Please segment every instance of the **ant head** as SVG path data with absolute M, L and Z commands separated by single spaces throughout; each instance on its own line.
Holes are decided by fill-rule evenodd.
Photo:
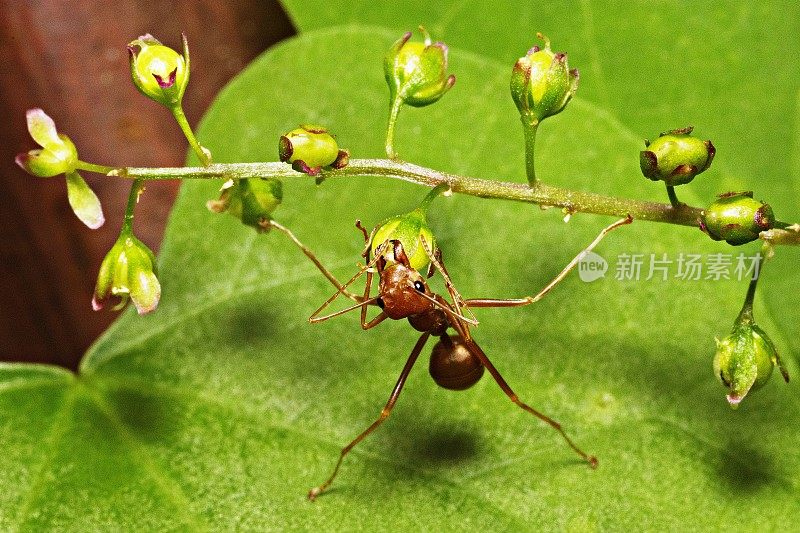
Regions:
M 434 307 L 433 296 L 423 276 L 416 270 L 411 267 L 400 240 L 390 240 L 379 251 L 380 255 L 376 264 L 380 277 L 380 294 L 377 303 L 391 319 L 401 319 L 427 311 Z

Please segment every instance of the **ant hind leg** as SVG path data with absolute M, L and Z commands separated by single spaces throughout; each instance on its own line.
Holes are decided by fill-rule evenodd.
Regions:
M 410 354 L 403 368 L 389 399 L 376 420 L 366 429 L 341 450 L 339 458 L 330 477 L 322 484 L 311 489 L 308 494 L 309 500 L 314 500 L 331 485 L 338 473 L 345 456 L 357 445 L 388 418 L 397 401 L 409 374 L 426 343 L 430 335 L 429 333 L 424 333 L 420 337 Z

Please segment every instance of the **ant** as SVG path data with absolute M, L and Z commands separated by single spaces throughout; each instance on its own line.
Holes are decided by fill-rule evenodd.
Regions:
M 576 445 L 557 421 L 520 400 L 485 353 L 471 336 L 470 325 L 477 325 L 477 321 L 464 316 L 463 309 L 497 307 L 518 307 L 528 305 L 541 299 L 559 282 L 611 231 L 634 220 L 628 216 L 604 228 L 594 241 L 582 251 L 546 286 L 537 295 L 514 299 L 463 299 L 454 286 L 444 265 L 440 249 L 428 242 L 422 234 L 418 234 L 416 241 L 404 245 L 400 239 L 389 238 L 375 247 L 373 241 L 379 226 L 369 234 L 359 220 L 355 224 L 365 238 L 365 250 L 361 253 L 366 262 L 346 284 L 337 287 L 337 291 L 312 314 L 308 321 L 315 324 L 360 308 L 360 326 L 365 330 L 373 328 L 388 318 L 394 320 L 407 319 L 411 326 L 421 333 L 404 366 L 388 400 L 377 419 L 341 450 L 338 460 L 330 476 L 325 482 L 309 491 L 308 498 L 313 501 L 332 484 L 349 452 L 388 418 L 401 393 L 407 378 L 429 338 L 433 336 L 439 339 L 432 351 L 429 368 L 431 376 L 439 386 L 452 390 L 464 390 L 478 382 L 486 370 L 514 404 L 547 424 L 559 433 L 569 447 L 594 469 L 598 463 L 596 457 L 588 454 Z M 366 285 L 362 297 L 357 297 L 356 304 L 326 316 L 318 315 L 364 273 L 366 273 Z M 439 294 L 432 292 L 426 280 L 438 271 L 442 276 L 452 303 Z M 421 245 L 429 262 L 426 278 L 414 268 L 410 259 Z M 366 309 L 370 306 L 377 306 L 381 312 L 368 322 Z M 374 273 L 379 277 L 378 296 L 370 296 Z M 441 186 L 434 189 L 423 202 L 426 207 L 431 198 L 443 190 Z M 448 329 L 454 329 L 455 335 L 448 334 Z

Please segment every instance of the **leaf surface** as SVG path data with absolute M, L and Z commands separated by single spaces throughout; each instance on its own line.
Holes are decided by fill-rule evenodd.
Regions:
M 312 326 L 305 320 L 333 289 L 281 234 L 258 235 L 231 217 L 208 213 L 203 204 L 216 196 L 221 182 L 186 183 L 172 214 L 160 259 L 163 300 L 157 312 L 141 318 L 129 309 L 87 354 L 78 377 L 46 367 L 9 365 L 0 366 L 0 430 L 6 449 L 0 461 L 0 529 L 130 530 L 153 529 L 339 530 L 562 529 L 719 529 L 743 524 L 766 530 L 798 520 L 797 385 L 772 382 L 731 412 L 711 371 L 715 335 L 727 334 L 746 288 L 739 281 L 616 281 L 614 269 L 618 254 L 738 253 L 691 229 L 639 223 L 615 232 L 597 251 L 611 264 L 605 278 L 586 285 L 573 275 L 541 303 L 522 309 L 479 310 L 475 337 L 521 398 L 556 418 L 601 464 L 595 472 L 581 464 L 555 433 L 511 404 L 489 377 L 460 394 L 439 389 L 426 374 L 426 348 L 391 418 L 349 456 L 333 490 L 313 504 L 305 501 L 306 490 L 324 480 L 343 446 L 378 415 L 417 336 L 405 323 L 387 323 L 363 333 L 352 315 Z M 306 33 L 265 53 L 222 92 L 204 120 L 198 137 L 219 162 L 275 160 L 278 136 L 300 123 L 328 124 L 356 158 L 381 156 L 387 101 L 380 61 L 395 32 L 350 26 Z M 436 200 L 430 218 L 454 281 L 466 297 L 514 297 L 537 291 L 611 220 L 578 214 L 566 225 L 560 212 L 519 204 L 456 196 Z M 451 61 L 459 83 L 437 105 L 402 112 L 396 147 L 403 158 L 442 170 L 490 178 L 524 181 L 521 133 L 508 92 L 508 65 L 454 49 Z M 293 229 L 342 280 L 352 275 L 363 243 L 353 224 L 358 217 L 368 225 L 413 208 L 426 191 L 410 184 L 376 178 L 331 179 L 316 187 L 310 178 L 287 182 L 276 220 Z M 639 174 L 640 137 L 595 102 L 577 97 L 563 114 L 542 126 L 537 163 L 544 179 L 558 184 L 640 198 L 658 197 L 664 192 Z M 796 352 L 796 313 L 787 294 L 772 291 L 759 304 L 761 327 L 772 333 L 784 353 Z M 797 292 L 793 250 L 784 250 L 766 282 Z M 716 163 L 703 180 L 741 183 Z M 696 204 L 691 185 L 683 196 Z

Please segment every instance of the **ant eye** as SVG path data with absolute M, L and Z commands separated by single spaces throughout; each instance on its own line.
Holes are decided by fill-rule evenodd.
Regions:
M 414 284 L 414 288 L 418 291 L 422 293 L 426 292 L 425 291 L 425 288 L 423 283 L 420 281 L 415 281 Z

